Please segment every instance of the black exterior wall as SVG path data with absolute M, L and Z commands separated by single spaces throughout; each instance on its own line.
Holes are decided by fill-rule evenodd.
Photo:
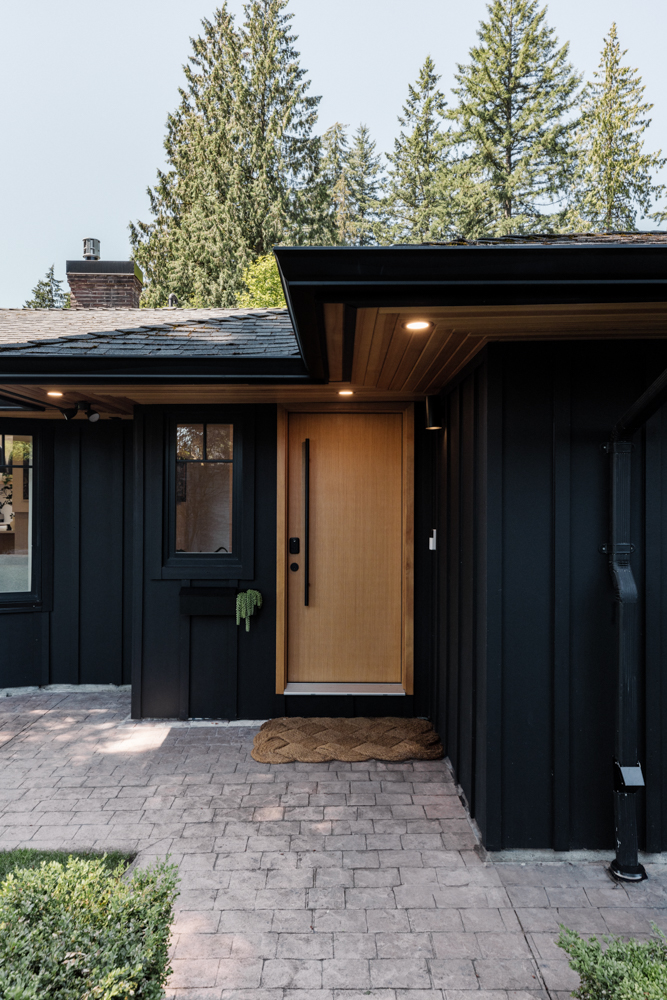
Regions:
M 658 341 L 493 344 L 445 397 L 446 431 L 441 434 L 439 472 L 440 581 L 439 602 L 440 634 L 435 715 L 450 758 L 488 848 L 608 849 L 613 847 L 612 789 L 614 656 L 613 597 L 605 556 L 598 551 L 608 535 L 608 460 L 601 450 L 616 419 L 667 365 L 667 347 Z M 642 846 L 654 852 L 667 849 L 665 745 L 662 736 L 667 718 L 667 686 L 661 682 L 666 602 L 661 579 L 667 567 L 667 539 L 662 529 L 667 463 L 667 416 L 660 411 L 636 437 L 633 468 L 634 568 L 641 590 L 646 671 L 642 678 L 644 713 L 642 762 L 647 776 L 646 795 L 639 798 Z
M 130 684 L 130 621 L 131 599 L 129 560 L 132 547 L 131 527 L 132 427 L 128 421 L 108 421 L 91 424 L 87 421 L 61 422 L 10 418 L 0 421 L 3 431 L 33 433 L 43 456 L 36 485 L 41 508 L 34 528 L 45 536 L 42 551 L 42 602 L 37 610 L 12 611 L 0 604 L 0 688 L 54 684 Z

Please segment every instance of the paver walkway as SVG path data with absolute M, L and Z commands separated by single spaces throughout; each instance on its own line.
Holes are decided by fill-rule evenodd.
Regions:
M 173 974 L 167 996 L 187 1000 L 364 1000 L 527 1000 L 536 997 L 564 1000 L 577 983 L 564 955 L 553 943 L 560 921 L 583 932 L 649 934 L 651 919 L 667 929 L 666 868 L 652 865 L 650 882 L 628 888 L 613 885 L 601 863 L 496 864 L 482 861 L 446 762 L 262 765 L 249 758 L 254 729 L 128 723 L 128 694 L 39 694 L 0 699 L 0 847 L 115 848 L 138 850 L 141 864 L 170 852 L 181 873 L 173 947 Z

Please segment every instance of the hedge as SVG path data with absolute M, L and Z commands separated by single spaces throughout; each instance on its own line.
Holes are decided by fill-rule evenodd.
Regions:
M 0 886 L 0 1000 L 123 1000 L 160 1000 L 168 974 L 168 949 L 177 878 L 176 867 L 165 862 L 124 879 L 122 862 L 110 871 L 102 859 L 69 858 L 66 863 L 44 862 L 37 868 L 13 871 Z
M 654 926 L 657 937 L 648 941 L 626 940 L 612 936 L 602 938 L 606 948 L 594 937 L 586 941 L 575 932 L 562 926 L 557 944 L 569 954 L 571 968 L 579 974 L 581 981 L 580 988 L 571 995 L 582 1000 L 665 1000 L 667 996 L 667 938 Z

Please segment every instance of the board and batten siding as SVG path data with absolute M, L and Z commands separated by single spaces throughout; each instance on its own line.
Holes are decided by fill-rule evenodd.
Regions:
M 130 627 L 131 597 L 129 561 L 132 545 L 132 498 L 131 423 L 127 421 L 64 422 L 10 418 L 0 421 L 6 433 L 19 429 L 38 437 L 44 461 L 40 469 L 42 481 L 37 484 L 41 501 L 40 530 L 43 534 L 42 561 L 44 600 L 42 611 L 4 611 L 0 615 L 0 688 L 54 684 L 130 684 Z
M 667 349 L 660 342 L 505 343 L 492 346 L 443 398 L 447 427 L 440 440 L 439 483 L 439 663 L 437 673 L 436 718 L 457 775 L 488 848 L 609 849 L 613 847 L 612 774 L 614 719 L 614 599 L 605 556 L 599 550 L 608 533 L 608 459 L 601 449 L 616 419 L 667 365 Z M 641 592 L 645 672 L 641 676 L 642 752 L 648 790 L 638 796 L 642 845 L 649 851 L 667 850 L 667 686 L 664 676 L 667 554 L 667 415 L 663 409 L 634 440 L 633 477 L 634 569 Z

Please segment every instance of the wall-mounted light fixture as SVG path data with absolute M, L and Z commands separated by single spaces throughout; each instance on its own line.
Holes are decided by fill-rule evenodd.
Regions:
M 338 394 L 342 396 L 350 396 L 354 394 L 352 390 L 339 390 Z
M 404 325 L 406 329 L 412 332 L 419 332 L 424 331 L 430 328 L 432 324 L 428 321 L 422 320 L 416 320 L 408 322 Z
M 63 393 L 59 391 L 48 391 L 47 394 L 50 397 L 62 397 Z
M 426 430 L 440 430 L 443 426 L 440 401 L 438 395 L 428 395 L 426 398 L 426 420 L 425 424 Z
M 88 420 L 93 423 L 99 421 L 100 417 L 99 412 L 93 410 L 89 401 L 78 401 L 74 407 L 59 410 L 67 421 L 75 418 L 79 412 L 84 412 Z

